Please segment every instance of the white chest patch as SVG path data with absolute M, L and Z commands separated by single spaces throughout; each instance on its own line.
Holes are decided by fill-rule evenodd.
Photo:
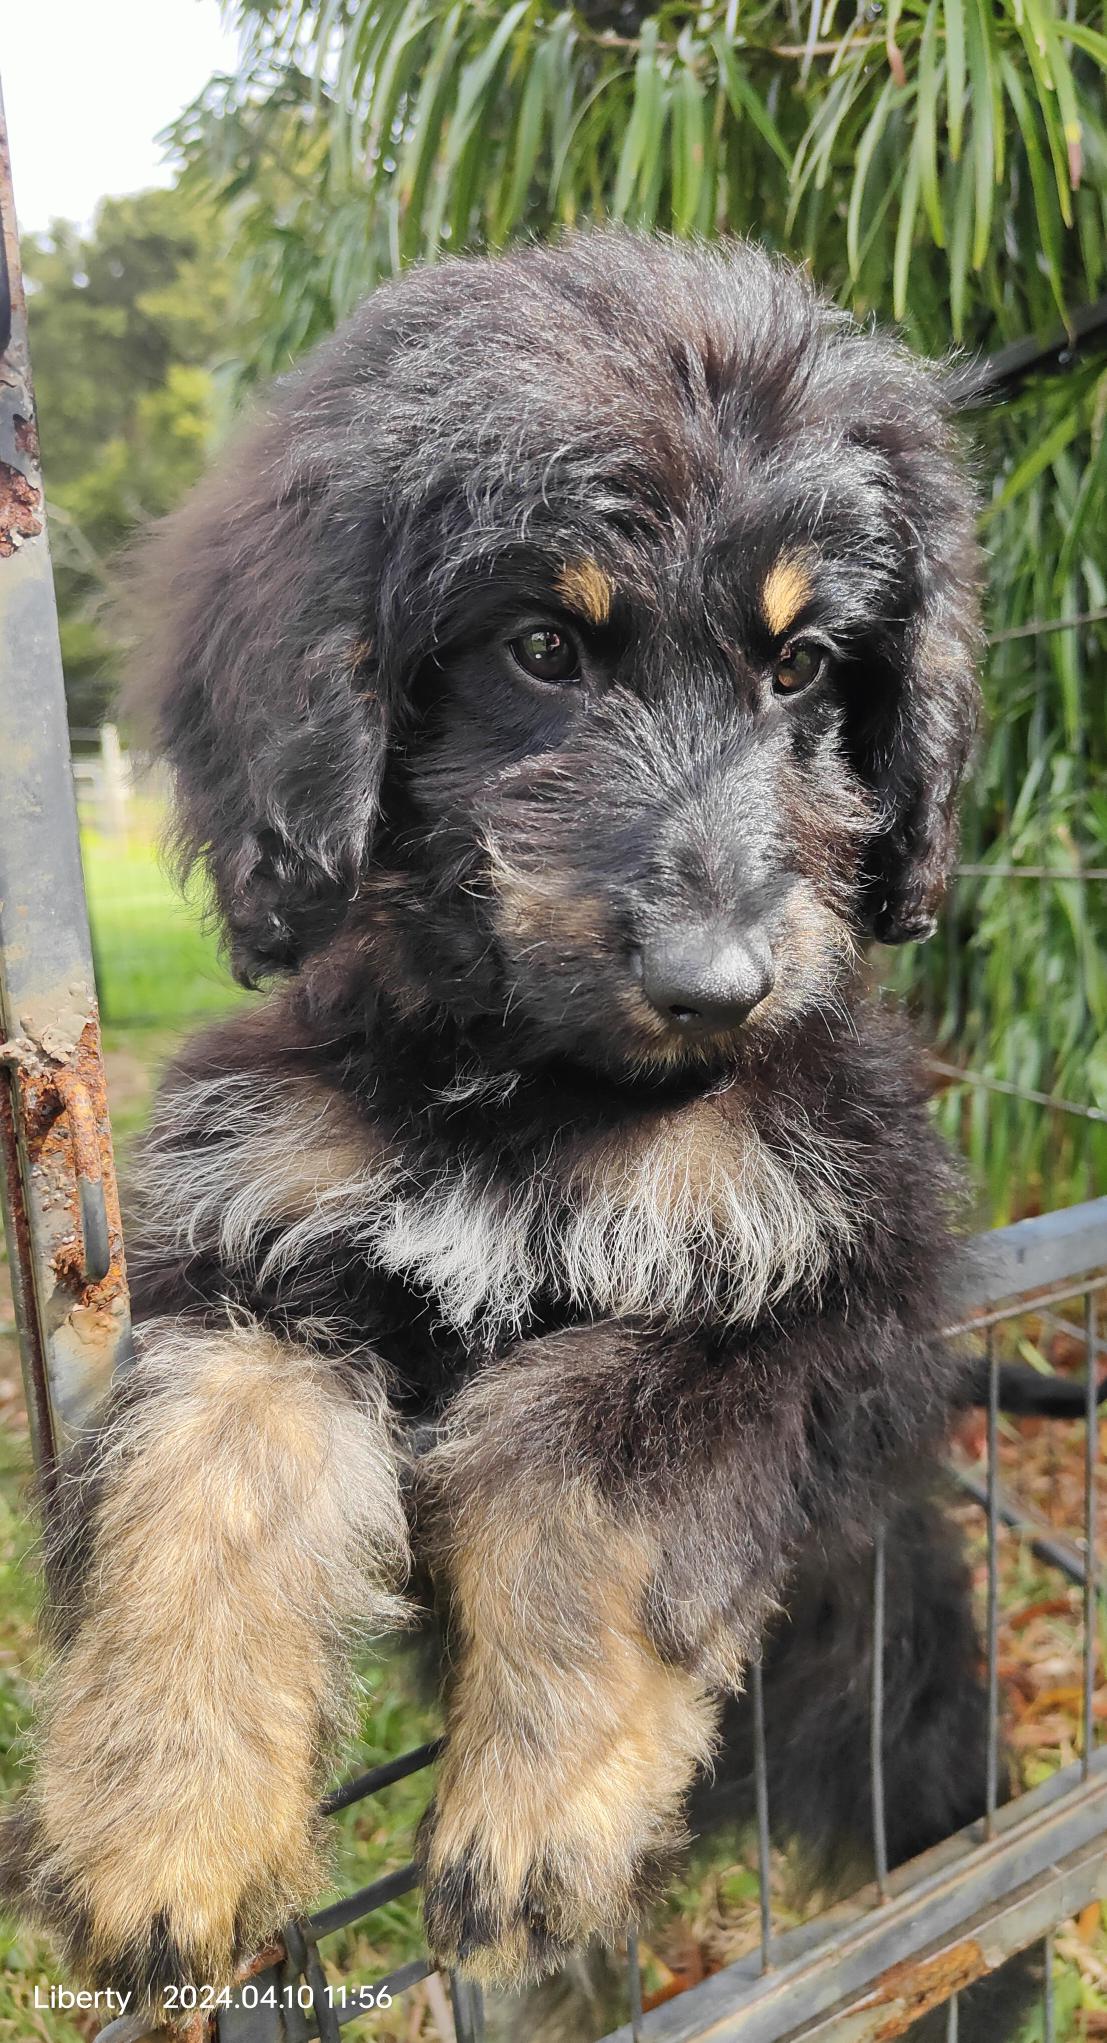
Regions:
M 546 1293 L 599 1316 L 640 1316 L 672 1322 L 703 1311 L 730 1323 L 749 1323 L 798 1284 L 817 1284 L 834 1250 L 848 1241 L 857 1213 L 843 1158 L 813 1144 L 795 1142 L 786 1163 L 750 1125 L 704 1125 L 663 1123 L 650 1138 L 583 1157 L 549 1181 L 534 1181 L 509 1191 L 460 1169 L 414 1193 L 397 1190 L 371 1222 L 372 1252 L 384 1266 L 434 1295 L 447 1322 L 501 1336 L 521 1326 L 536 1295 Z
M 465 1160 L 423 1180 L 384 1146 L 373 1152 L 371 1135 L 327 1089 L 300 1084 L 267 1091 L 261 1106 L 253 1083 L 236 1077 L 180 1090 L 166 1104 L 145 1160 L 147 1231 L 170 1254 L 210 1247 L 229 1266 L 253 1268 L 264 1278 L 291 1274 L 306 1260 L 353 1253 L 432 1298 L 442 1322 L 490 1341 L 522 1327 L 539 1293 L 600 1317 L 640 1316 L 670 1322 L 703 1313 L 732 1324 L 749 1323 L 796 1286 L 816 1287 L 834 1253 L 847 1245 L 866 1200 L 852 1154 L 782 1107 L 771 1145 L 746 1118 L 706 1100 L 675 1115 L 658 1115 L 627 1135 L 563 1156 L 547 1172 L 512 1187 Z M 204 1138 L 182 1149 L 181 1135 Z

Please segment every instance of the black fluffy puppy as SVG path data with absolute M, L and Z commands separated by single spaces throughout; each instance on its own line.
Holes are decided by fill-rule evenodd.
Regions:
M 954 801 L 973 740 L 977 557 L 940 374 L 832 310 L 795 271 L 743 245 L 712 251 L 607 234 L 417 273 L 383 290 L 267 404 L 257 426 L 149 550 L 143 671 L 178 787 L 182 847 L 207 867 L 241 975 L 290 974 L 285 990 L 195 1042 L 166 1081 L 145 1155 L 143 1214 L 132 1247 L 139 1354 L 73 1479 L 57 1545 L 70 1570 L 38 1778 L 9 1825 L 9 1879 L 90 1978 L 152 1996 L 181 1979 L 215 1984 L 313 1894 L 320 1877 L 316 1799 L 349 1703 L 349 1636 L 402 1621 L 410 1539 L 449 1611 L 448 1749 L 421 1842 L 431 1948 L 490 1980 L 535 1976 L 589 1935 L 616 1933 L 643 1902 L 681 1833 L 684 1798 L 796 1556 L 827 1540 L 862 1553 L 877 1515 L 942 1436 L 959 1366 L 932 1334 L 946 1307 L 948 1175 L 905 1038 L 860 990 L 858 943 L 925 936 L 954 855 Z M 405 1475 L 430 1420 L 435 1444 Z

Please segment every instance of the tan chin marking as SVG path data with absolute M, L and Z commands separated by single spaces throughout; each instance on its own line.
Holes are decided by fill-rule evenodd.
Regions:
M 558 592 L 568 607 L 576 611 L 598 628 L 610 619 L 615 590 L 610 579 L 594 560 L 585 559 L 565 566 L 556 583 Z
M 805 881 L 793 891 L 785 915 L 779 948 L 779 970 L 776 986 L 754 1012 L 750 1025 L 776 1029 L 804 1014 L 820 1003 L 833 1003 L 836 991 L 856 969 L 858 958 L 857 944 L 844 918 L 819 898 Z
M 685 1839 L 681 1804 L 694 1775 L 712 1751 L 718 1710 L 697 1676 L 660 1660 L 643 1628 L 642 1605 L 653 1568 L 644 1538 L 618 1525 L 584 1481 L 471 1498 L 456 1513 L 447 1559 L 456 1629 L 447 1748 L 424 1844 L 428 1931 L 436 1954 L 488 1983 L 516 1985 L 549 1969 L 558 1950 L 622 1932 L 650 1889 L 652 1873 Z M 439 1456 L 444 1495 L 450 1495 L 450 1450 Z
M 805 552 L 793 555 L 782 555 L 767 574 L 761 593 L 761 611 L 770 632 L 777 637 L 786 633 L 801 610 L 810 599 L 813 588 L 810 557 Z
M 402 1623 L 405 1609 L 394 1591 L 406 1570 L 406 1532 L 383 1394 L 242 1320 L 216 1332 L 157 1321 L 142 1331 L 136 1381 L 145 1393 L 105 1433 L 86 1613 L 52 1680 L 35 1798 L 41 1847 L 31 1892 L 67 1889 L 89 1914 L 86 1957 L 110 1969 L 113 1954 L 149 1945 L 159 1919 L 202 1983 L 227 1984 L 237 1959 L 315 1897 L 324 1873 L 316 1806 L 326 1759 L 351 1707 L 345 1635 Z
M 561 886 L 552 875 L 529 871 L 513 862 L 490 832 L 485 834 L 485 851 L 496 899 L 496 920 L 498 932 L 508 945 L 555 945 L 559 951 L 567 945 L 591 953 L 607 941 L 607 911 L 602 900 L 577 888 Z

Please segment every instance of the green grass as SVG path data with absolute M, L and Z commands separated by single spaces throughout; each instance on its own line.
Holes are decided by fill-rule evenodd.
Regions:
M 87 829 L 82 835 L 82 850 L 102 1017 L 106 1024 L 158 1023 L 175 1024 L 222 1013 L 244 998 L 222 961 L 214 935 L 206 925 L 198 897 L 183 898 L 160 858 L 154 838 L 143 833 L 110 840 Z

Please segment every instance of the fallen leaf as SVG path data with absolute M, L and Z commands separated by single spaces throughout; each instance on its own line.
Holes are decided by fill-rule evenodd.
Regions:
M 1072 1611 L 1072 1602 L 1069 1597 L 1060 1595 L 1040 1599 L 1004 1614 L 1004 1629 L 1017 1631 L 1021 1630 L 1033 1620 L 1043 1616 L 1070 1615 Z
M 1100 1927 L 1101 1921 L 1101 1906 L 1099 1900 L 1093 1900 L 1086 1905 L 1076 1918 L 1077 1932 L 1084 1942 L 1090 1943 Z

